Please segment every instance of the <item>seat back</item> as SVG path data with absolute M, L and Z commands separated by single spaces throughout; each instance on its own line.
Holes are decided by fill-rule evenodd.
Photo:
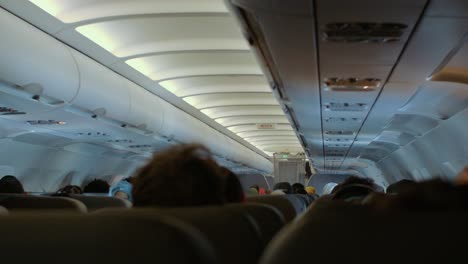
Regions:
M 287 223 L 291 221 L 301 212 L 300 203 L 296 197 L 292 198 L 288 195 L 265 195 L 263 196 L 247 197 L 246 201 L 250 203 L 255 203 L 271 205 L 280 211 L 283 215 Z
M 277 209 L 271 205 L 250 203 L 246 203 L 244 204 L 231 204 L 227 206 L 234 210 L 239 210 L 248 213 L 255 221 L 259 229 L 260 234 L 263 242 L 264 248 L 269 243 L 278 232 L 285 224 L 286 222 L 282 213 Z
M 0 194 L 0 206 L 6 207 L 9 211 L 24 210 L 67 210 L 79 212 L 87 212 L 87 207 L 81 202 L 73 199 L 62 197 L 54 197 L 38 196 L 18 194 Z
M 129 215 L 113 216 L 90 214 L 57 214 L 51 213 L 38 215 L 34 214 L 29 215 L 23 213 L 0 218 L 0 232 L 2 236 L 0 246 L 4 263 L 33 263 L 48 264 L 52 262 L 63 262 L 71 264 L 93 263 L 98 264 L 104 263 L 123 264 L 144 262 L 157 263 L 172 263 L 176 264 L 189 263 L 214 263 L 213 249 L 198 231 L 176 219 L 159 216 L 155 216 L 142 218 Z
M 261 236 L 257 225 L 255 221 L 250 215 L 243 211 L 221 206 L 207 207 L 175 208 L 168 209 L 160 208 L 134 208 L 130 210 L 102 210 L 97 214 L 126 214 L 142 216 L 161 215 L 169 216 L 177 218 L 191 225 L 200 231 L 214 247 L 217 263 L 230 264 L 236 264 L 240 263 L 247 264 L 257 264 L 264 248 Z
M 87 206 L 88 210 L 88 211 L 92 211 L 104 208 L 114 207 L 121 208 L 130 208 L 132 207 L 132 203 L 126 200 L 120 199 L 115 197 L 101 196 L 94 196 L 84 195 L 70 194 L 70 198 L 72 198 L 81 202 Z
M 0 206 L 0 215 L 8 215 L 9 213 L 8 209 L 4 208 L 6 207 Z
M 267 264 L 300 263 L 313 258 L 314 262 L 323 262 L 335 264 L 350 263 L 422 263 L 426 262 L 437 263 L 449 263 L 464 257 L 465 243 L 468 232 L 466 225 L 468 213 L 428 213 L 376 212 L 370 208 L 339 201 L 329 201 L 323 200 L 319 206 L 312 205 L 308 212 L 293 225 L 288 226 L 279 233 L 268 247 L 260 263 Z

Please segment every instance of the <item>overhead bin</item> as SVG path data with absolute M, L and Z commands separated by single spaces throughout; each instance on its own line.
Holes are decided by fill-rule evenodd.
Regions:
M 124 78 L 114 73 L 107 68 L 78 52 L 70 48 L 70 51 L 77 64 L 79 70 L 80 86 L 78 93 L 71 103 L 85 109 L 92 111 L 99 109 L 105 110 L 104 115 L 112 119 L 119 120 L 125 120 L 129 114 L 130 108 L 130 92 L 129 87 L 125 86 Z
M 272 171 L 272 164 L 268 159 L 225 135 L 132 82 L 124 78 L 91 59 L 72 49 L 0 8 L 0 34 L 7 37 L 0 42 L 0 61 L 0 79 L 18 85 L 38 84 L 43 89 L 42 94 L 63 101 L 79 108 L 91 111 L 99 110 L 101 114 L 116 121 L 134 126 L 183 143 L 196 142 L 204 144 L 216 154 L 243 165 L 269 173 Z
M 64 45 L 13 15 L 0 8 L 0 34 L 3 36 L 0 42 L 0 79 L 19 86 L 33 88 L 33 94 L 42 94 L 66 102 L 71 101 L 77 93 L 79 85 L 79 75 L 77 66 L 68 48 Z
M 163 123 L 163 119 L 165 114 L 165 109 L 161 106 L 162 100 L 150 92 L 130 81 L 124 79 L 124 86 L 130 95 L 130 112 L 125 122 L 134 126 L 145 128 L 151 131 L 159 133 L 161 129 Z

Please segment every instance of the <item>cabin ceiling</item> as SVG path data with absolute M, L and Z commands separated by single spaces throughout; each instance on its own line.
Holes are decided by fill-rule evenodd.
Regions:
M 270 138 L 271 132 L 289 132 L 293 130 L 273 94 L 259 64 L 242 34 L 238 23 L 230 14 L 222 0 L 160 0 L 156 1 L 140 0 L 125 1 L 103 0 L 96 1 L 84 0 L 32 0 L 28 1 L 0 1 L 7 9 L 62 41 L 139 84 L 231 137 L 264 154 L 271 155 L 275 152 L 304 152 L 294 132 L 287 136 Z M 254 138 L 246 137 L 241 134 L 249 132 L 256 133 Z
M 260 0 L 229 0 L 230 7 L 240 22 L 257 55 L 263 63 L 275 94 L 291 121 L 309 158 L 320 173 L 327 174 L 341 173 L 350 169 L 360 170 L 360 164 L 366 161 L 378 163 L 399 149 L 439 126 L 443 121 L 468 107 L 466 86 L 467 66 L 466 59 L 460 59 L 466 50 L 460 47 L 467 46 L 464 37 L 468 32 L 468 2 L 461 0 L 352 0 L 306 0 L 290 1 Z M 450 96 L 451 103 L 443 97 L 456 92 L 460 99 Z M 442 84 L 435 81 L 455 82 L 459 85 Z M 434 113 L 446 112 L 449 107 L 450 114 L 443 115 Z
M 305 152 L 319 173 L 332 174 L 354 171 L 362 172 L 371 167 L 389 168 L 390 161 L 405 165 L 411 162 L 403 153 L 418 141 L 440 128 L 450 119 L 468 108 L 468 40 L 468 0 L 299 0 L 291 1 L 269 0 L 139 0 L 127 1 L 105 0 L 44 0 L 18 1 L 0 0 L 1 6 L 58 39 L 138 84 L 207 124 L 249 147 L 270 155 L 275 152 Z

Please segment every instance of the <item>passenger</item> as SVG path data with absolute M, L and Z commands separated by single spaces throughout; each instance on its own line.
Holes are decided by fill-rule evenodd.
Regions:
M 307 194 L 307 193 L 303 184 L 299 183 L 294 183 L 292 186 L 293 193 L 296 194 Z
M 392 184 L 387 187 L 386 193 L 391 194 L 398 194 L 405 191 L 406 190 L 415 184 L 416 184 L 416 182 L 412 180 L 407 179 L 403 179 Z
M 259 194 L 260 187 L 256 184 L 253 184 L 255 185 L 251 185 L 248 189 L 247 188 L 246 195 L 250 197 L 251 196 L 258 196 Z
M 322 191 L 322 195 L 328 195 L 332 193 L 334 189 L 338 184 L 334 182 L 330 182 L 328 183 L 323 187 Z
M 282 189 L 278 189 L 273 191 L 269 194 L 274 195 L 286 195 L 286 194 Z
M 245 201 L 245 196 L 241 183 L 238 178 L 236 174 L 235 174 L 230 170 L 224 167 L 221 167 L 222 174 L 223 172 L 225 176 L 225 198 L 226 202 L 231 203 L 240 203 Z
M 260 187 L 258 193 L 260 195 L 266 195 L 267 194 L 267 190 L 266 192 L 265 188 Z
M 372 179 L 353 176 L 350 176 L 343 182 L 335 187 L 332 192 L 333 197 L 331 198 L 334 200 L 343 200 L 348 202 L 359 203 L 370 194 L 374 192 L 377 192 L 377 188 L 375 184 Z
M 315 187 L 311 186 L 307 186 L 306 189 L 307 194 L 311 195 L 315 195 L 316 194 L 316 190 Z
M 372 206 L 378 210 L 391 211 L 425 212 L 465 211 L 468 211 L 468 186 L 457 186 L 439 179 L 416 183 L 408 187 L 397 195 L 383 195 L 375 194 L 370 197 L 366 203 L 367 204 Z
M 286 194 L 291 194 L 292 192 L 292 187 L 290 183 L 286 182 L 280 182 L 276 184 L 275 185 L 273 189 L 275 190 L 280 190 L 284 192 Z
M 458 174 L 455 180 L 455 183 L 458 185 L 468 185 L 468 166 L 467 166 Z
M 15 176 L 9 175 L 4 175 L 0 180 L 0 193 L 13 193 L 20 194 L 24 193 L 24 189 L 22 184 Z
M 108 193 L 110 188 L 109 184 L 105 181 L 98 179 L 94 179 L 94 180 L 86 185 L 83 191 L 85 193 Z
M 151 161 L 138 171 L 137 175 L 134 179 L 133 188 L 133 201 L 135 206 L 156 206 L 175 207 L 192 206 L 219 205 L 225 203 L 224 184 L 225 183 L 221 169 L 212 158 L 210 152 L 206 147 L 196 144 L 183 144 L 171 148 L 160 153 L 154 155 Z
M 259 191 L 255 188 L 251 187 L 247 190 L 246 195 L 249 196 L 257 196 L 259 195 Z
M 255 189 L 258 194 L 260 190 L 260 187 L 256 184 L 252 185 L 248 188 L 251 189 Z
M 82 194 L 83 192 L 82 190 L 79 186 L 75 185 L 68 185 L 58 190 L 56 194 Z
M 109 192 L 109 196 L 116 197 L 122 199 L 127 200 L 131 202 L 133 201 L 132 194 L 132 184 L 129 182 L 132 181 L 128 178 L 125 179 L 120 181 L 115 185 L 111 187 L 110 188 Z

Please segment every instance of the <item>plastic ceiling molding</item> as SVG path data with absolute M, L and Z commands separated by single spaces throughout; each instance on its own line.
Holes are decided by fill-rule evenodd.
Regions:
M 75 30 L 85 37 L 98 45 L 115 57 L 115 63 L 121 63 L 132 68 L 202 112 L 209 117 L 224 126 L 267 154 L 290 151 L 303 152 L 302 148 L 280 106 L 276 100 L 260 67 L 242 34 L 239 26 L 229 13 L 222 0 L 163 0 L 153 1 L 145 0 L 123 1 L 101 0 L 97 1 L 85 0 L 29 0 L 35 5 L 67 25 L 64 30 Z M 287 141 L 265 141 L 266 145 L 259 144 L 262 137 L 268 138 L 273 135 L 285 135 L 290 136 Z M 253 134 L 256 141 L 248 141 Z

